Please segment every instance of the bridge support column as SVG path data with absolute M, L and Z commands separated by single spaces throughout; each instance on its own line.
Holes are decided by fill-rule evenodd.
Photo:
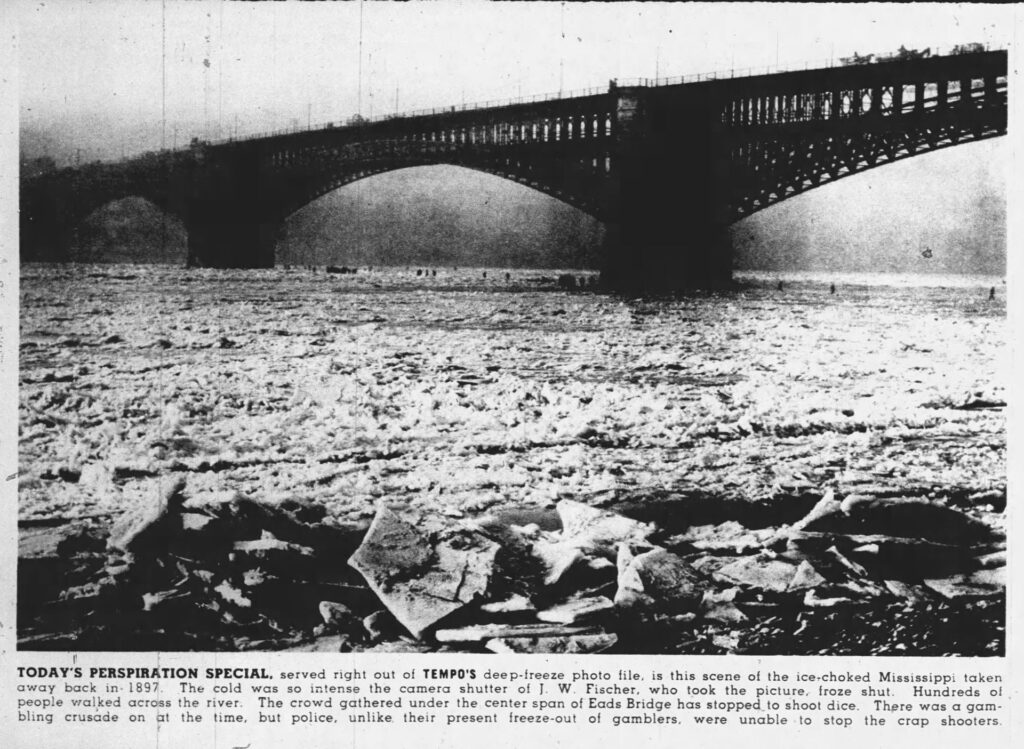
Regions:
M 625 217 L 622 223 L 610 225 L 606 233 L 604 262 L 601 273 L 601 283 L 607 289 L 628 294 L 655 294 L 702 288 L 721 288 L 730 285 L 732 276 L 732 246 L 727 226 L 717 226 L 702 217 L 693 217 L 692 221 L 665 221 L 663 217 L 652 217 L 646 211 Z
M 617 219 L 608 224 L 602 280 L 604 287 L 625 293 L 660 293 L 692 288 L 720 287 L 731 283 L 732 255 L 723 197 L 725 160 L 721 157 L 717 135 L 722 124 L 705 88 L 688 95 L 668 94 L 662 89 L 635 89 L 617 89 L 618 98 L 613 171 L 618 195 Z
M 23 194 L 20 215 L 20 252 L 23 260 L 55 262 L 66 262 L 73 259 L 73 252 L 76 241 L 74 225 L 54 202 L 40 199 L 28 205 Z
M 187 224 L 188 238 L 188 265 L 193 266 L 228 268 L 270 268 L 274 266 L 276 240 L 282 223 L 261 210 L 258 203 L 248 204 L 232 201 L 210 201 L 196 200 L 190 207 Z
M 227 268 L 269 268 L 274 266 L 276 239 L 283 223 L 268 193 L 268 186 L 261 174 L 258 151 L 242 145 L 219 153 L 215 156 L 199 154 L 204 166 L 197 170 L 186 212 L 186 227 L 188 231 L 188 265 Z

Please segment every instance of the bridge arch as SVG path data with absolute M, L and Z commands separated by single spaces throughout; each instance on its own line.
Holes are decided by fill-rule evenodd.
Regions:
M 754 213 L 733 224 L 730 230 L 739 266 L 754 270 L 873 271 L 947 273 L 974 272 L 995 275 L 1005 274 L 1005 197 L 1000 165 L 1008 152 L 1006 140 L 988 139 L 953 148 L 933 150 L 912 159 L 903 159 L 882 170 L 866 170 L 799 194 Z
M 576 174 L 564 169 L 559 174 L 541 173 L 530 160 L 510 158 L 491 162 L 462 158 L 425 158 L 411 157 L 356 165 L 348 164 L 346 168 L 310 181 L 282 200 L 278 216 L 280 220 L 284 220 L 319 198 L 347 185 L 391 172 L 420 167 L 448 166 L 471 170 L 512 182 L 544 194 L 602 221 L 607 219 L 607 209 L 595 195 L 596 189 L 592 183 L 608 180 L 612 162 L 607 158 L 589 160 L 586 164 L 573 165 Z
M 1005 111 L 995 102 L 978 101 L 978 106 L 968 112 L 937 109 L 925 113 L 908 126 L 864 128 L 844 131 L 803 129 L 789 132 L 780 129 L 735 142 L 729 155 L 733 164 L 731 218 L 736 221 L 794 196 L 850 176 L 916 156 L 959 145 L 1005 135 Z
M 187 231 L 184 218 L 175 215 L 146 197 L 135 195 L 128 195 L 108 201 L 83 216 L 75 225 L 73 243 L 70 248 L 71 259 L 81 262 L 148 262 L 184 264 L 187 259 Z
M 127 201 L 142 212 L 142 223 L 166 222 L 174 237 L 179 227 L 187 225 L 188 218 L 185 201 L 159 180 L 136 179 L 134 175 L 125 175 L 112 165 L 90 165 L 68 176 L 69 170 L 48 174 L 28 184 L 22 184 L 20 194 L 20 225 L 22 256 L 33 259 L 79 259 L 82 254 L 82 241 L 89 232 L 91 219 L 102 212 Z M 132 218 L 124 215 L 121 220 Z M 141 223 L 136 229 L 143 230 Z
M 305 204 L 285 220 L 275 250 L 279 262 L 353 265 L 410 264 L 473 266 L 597 267 L 598 254 L 606 228 L 599 220 L 562 200 L 503 176 L 468 167 L 441 163 L 397 168 L 356 179 Z

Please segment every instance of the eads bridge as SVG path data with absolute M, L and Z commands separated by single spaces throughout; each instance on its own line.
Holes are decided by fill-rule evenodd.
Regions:
M 23 182 L 21 196 L 22 256 L 41 246 L 65 258 L 77 223 L 106 202 L 132 195 L 142 196 L 182 220 L 188 232 L 189 264 L 215 267 L 272 268 L 275 242 L 284 219 L 304 205 L 341 186 L 382 172 L 421 165 L 451 164 L 491 173 L 536 188 L 599 218 L 608 228 L 602 278 L 608 288 L 631 291 L 713 285 L 729 281 L 732 263 L 727 225 L 787 198 L 854 173 L 944 147 L 1007 133 L 1007 52 L 977 52 L 723 79 L 686 80 L 662 85 L 611 85 L 607 91 L 531 102 L 441 110 L 293 133 L 275 134 L 146 155 L 126 161 L 55 171 Z

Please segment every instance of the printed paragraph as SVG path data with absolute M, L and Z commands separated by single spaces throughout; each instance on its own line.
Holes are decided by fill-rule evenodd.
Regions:
M 975 671 L 941 670 L 930 665 L 919 670 L 743 669 L 732 666 L 719 670 L 600 668 L 571 670 L 459 668 L 273 670 L 265 668 L 69 668 L 17 667 L 17 718 L 20 723 L 55 725 L 109 723 L 251 723 L 295 726 L 317 724 L 551 724 L 597 724 L 615 727 L 660 724 L 716 726 L 821 726 L 842 729 L 857 727 L 999 727 L 1006 720 L 1003 676 Z

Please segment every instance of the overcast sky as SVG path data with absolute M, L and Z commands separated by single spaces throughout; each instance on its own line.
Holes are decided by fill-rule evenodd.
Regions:
M 825 62 L 849 54 L 980 42 L 1003 48 L 1011 42 L 1012 8 L 999 6 L 911 5 L 722 5 L 606 3 L 339 3 L 97 0 L 23 3 L 20 27 L 22 150 L 34 155 L 44 148 L 64 158 L 81 148 L 83 160 L 185 143 L 193 135 L 210 138 L 306 123 L 395 111 L 430 107 L 606 85 L 610 78 L 647 77 L 780 65 L 786 67 Z

